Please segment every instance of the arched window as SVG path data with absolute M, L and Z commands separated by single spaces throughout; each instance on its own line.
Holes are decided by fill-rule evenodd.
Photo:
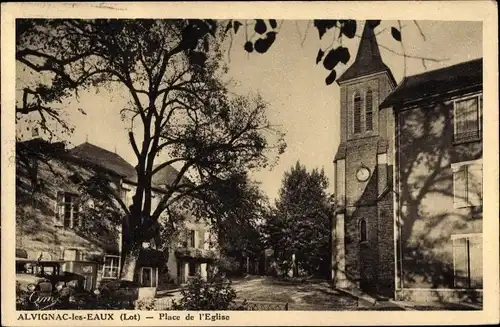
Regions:
M 360 133 L 361 131 L 361 97 L 357 91 L 354 95 L 353 99 L 354 115 L 354 133 Z
M 360 242 L 366 242 L 367 240 L 367 224 L 365 219 L 361 219 L 359 223 L 359 234 Z
M 369 131 L 373 130 L 373 93 L 370 89 L 366 91 L 365 110 L 365 122 L 366 130 Z

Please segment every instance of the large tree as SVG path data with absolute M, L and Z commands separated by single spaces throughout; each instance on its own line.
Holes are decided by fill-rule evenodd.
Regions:
M 310 172 L 298 162 L 284 176 L 278 198 L 275 204 L 275 208 L 267 220 L 265 226 L 267 237 L 267 245 L 273 250 L 284 275 L 292 268 L 292 256 L 294 256 L 296 267 L 311 275 L 328 277 L 330 252 L 330 223 L 333 216 L 334 206 L 331 195 L 327 193 L 328 181 L 323 170 L 314 169 Z
M 244 255 L 248 256 L 257 257 L 263 248 L 259 231 L 259 225 L 265 217 L 268 206 L 268 200 L 260 188 L 259 184 L 251 180 L 246 171 L 236 171 L 225 179 L 214 178 L 210 184 L 197 201 L 193 201 L 193 206 L 198 209 L 197 214 L 210 217 L 218 223 L 213 225 L 214 231 L 218 238 L 218 245 L 222 254 L 234 257 L 237 259 L 242 259 Z
M 226 86 L 221 82 L 224 69 L 220 64 L 219 36 L 216 22 L 211 20 L 20 20 L 17 25 L 16 59 L 30 69 L 44 74 L 51 82 L 32 89 L 25 88 L 23 99 L 16 109 L 17 113 L 39 112 L 43 122 L 46 116 L 58 117 L 48 104 L 76 94 L 83 89 L 108 87 L 109 91 L 123 89 L 131 104 L 120 113 L 130 121 L 129 141 L 137 159 L 136 171 L 137 183 L 132 205 L 128 207 L 116 196 L 124 212 L 123 278 L 132 280 L 139 245 L 161 234 L 160 217 L 179 201 L 188 197 L 197 197 L 215 178 L 224 180 L 236 170 L 257 168 L 268 165 L 270 150 L 282 152 L 284 148 L 283 135 L 273 128 L 265 116 L 266 103 L 259 97 L 230 96 Z M 174 181 L 165 186 L 168 190 L 161 198 L 157 207 L 151 207 L 154 175 L 169 165 L 176 165 L 180 170 Z

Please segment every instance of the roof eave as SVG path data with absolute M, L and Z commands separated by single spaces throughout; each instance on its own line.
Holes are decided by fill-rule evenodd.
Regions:
M 391 107 L 396 107 L 400 108 L 411 107 L 419 104 L 425 102 L 433 101 L 433 100 L 452 97 L 458 94 L 463 93 L 472 93 L 481 91 L 483 86 L 482 82 L 463 88 L 465 87 L 458 88 L 444 92 L 440 92 L 428 95 L 418 98 L 407 101 L 391 101 L 390 96 L 383 101 L 379 106 L 379 109 L 385 109 Z M 404 88 L 403 90 L 399 92 L 404 92 Z

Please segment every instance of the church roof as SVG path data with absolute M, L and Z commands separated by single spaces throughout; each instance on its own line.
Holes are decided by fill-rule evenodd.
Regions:
M 410 103 L 444 94 L 448 94 L 457 91 L 469 90 L 473 91 L 482 89 L 482 58 L 481 58 L 446 67 L 403 78 L 403 80 L 389 96 L 381 103 L 380 108 L 384 108 L 405 103 Z
M 360 77 L 381 72 L 387 72 L 392 81 L 396 84 L 392 73 L 387 65 L 383 61 L 380 54 L 379 48 L 374 31 L 368 20 L 365 24 L 359 45 L 357 54 L 354 62 L 337 80 L 338 83 Z

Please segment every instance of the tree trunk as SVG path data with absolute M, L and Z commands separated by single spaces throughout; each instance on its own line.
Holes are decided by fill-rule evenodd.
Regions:
M 138 254 L 132 251 L 128 251 L 122 255 L 122 267 L 121 272 L 120 279 L 129 281 L 133 281 L 134 280 L 135 272 L 137 264 Z

